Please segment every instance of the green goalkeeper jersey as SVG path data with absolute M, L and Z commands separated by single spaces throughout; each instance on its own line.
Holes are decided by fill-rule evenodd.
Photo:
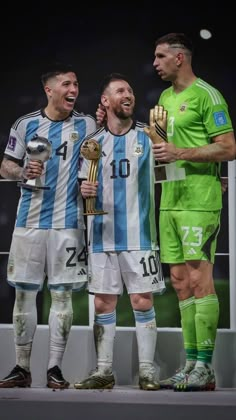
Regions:
M 199 147 L 210 144 L 213 137 L 233 130 L 232 123 L 229 115 L 228 108 L 225 100 L 219 91 L 198 77 L 193 84 L 180 93 L 175 93 L 172 86 L 162 92 L 159 102 L 168 112 L 168 125 L 167 130 L 168 142 L 173 142 L 177 147 L 184 148 Z M 222 208 L 222 197 L 220 177 L 220 164 L 212 162 L 202 163 L 191 162 L 182 160 L 176 162 L 176 167 L 185 168 L 186 175 L 186 179 L 182 180 L 164 182 L 162 185 L 162 191 L 160 209 L 165 210 L 173 209 L 178 210 L 185 210 L 214 211 Z

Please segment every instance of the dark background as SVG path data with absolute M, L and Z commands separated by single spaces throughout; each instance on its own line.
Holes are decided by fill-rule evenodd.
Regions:
M 80 90 L 77 106 L 79 111 L 94 115 L 99 101 L 99 90 L 100 82 L 107 73 L 114 72 L 125 73 L 130 79 L 136 95 L 136 118 L 148 123 L 149 109 L 155 105 L 161 92 L 168 84 L 161 81 L 153 68 L 155 42 L 156 38 L 169 32 L 184 32 L 192 38 L 195 48 L 193 63 L 195 74 L 219 89 L 227 100 L 234 126 L 236 119 L 235 94 L 235 40 L 233 14 L 228 2 L 224 1 L 219 6 L 212 2 L 172 2 L 148 1 L 137 5 L 133 2 L 101 2 L 93 7 L 88 3 L 54 3 L 52 7 L 49 3 L 35 3 L 27 9 L 21 4 L 11 11 L 14 15 L 2 15 L 0 27 L 0 51 L 1 55 L 0 74 L 0 163 L 11 126 L 18 117 L 37 109 L 45 104 L 45 97 L 40 80 L 40 75 L 45 63 L 55 60 L 62 60 L 74 64 L 78 70 Z M 10 243 L 19 191 L 15 184 L 1 181 L 0 188 L 0 322 L 11 322 L 11 315 L 14 289 L 10 288 L 5 281 L 7 256 L 1 253 L 9 250 Z M 228 253 L 228 197 L 226 192 L 224 199 L 224 207 L 222 217 L 222 226 L 218 243 L 218 253 Z M 228 257 L 218 257 L 215 270 L 217 278 L 228 278 Z M 209 29 L 212 33 L 212 38 L 208 40 L 200 39 L 200 29 Z M 227 164 L 223 164 L 223 175 L 227 175 Z
M 163 88 L 167 87 L 167 83 L 161 81 L 152 65 L 154 57 L 154 45 L 156 38 L 168 32 L 176 31 L 185 32 L 191 37 L 195 46 L 195 54 L 193 65 L 196 75 L 201 77 L 221 90 L 230 105 L 232 115 L 235 119 L 234 93 L 235 89 L 235 42 L 233 14 L 227 1 L 222 2 L 220 7 L 213 3 L 203 2 L 167 1 L 143 2 L 137 7 L 134 2 L 102 2 L 92 7 L 89 3 L 65 4 L 60 7 L 56 3 L 53 11 L 62 13 L 49 15 L 50 4 L 38 3 L 30 10 L 15 10 L 13 16 L 2 16 L 0 25 L 1 57 L 0 73 L 1 77 L 1 109 L 0 132 L 3 143 L 11 125 L 15 119 L 27 112 L 35 110 L 43 103 L 45 98 L 40 81 L 40 74 L 44 64 L 55 59 L 71 62 L 78 68 L 80 87 L 80 95 L 78 101 L 78 110 L 94 114 L 99 100 L 98 90 L 102 78 L 112 71 L 125 73 L 130 77 L 137 99 L 136 114 L 138 119 L 148 121 L 149 110 L 156 102 Z M 200 39 L 199 31 L 203 28 L 211 30 L 213 37 L 209 40 Z M 70 9 L 72 14 L 65 13 Z

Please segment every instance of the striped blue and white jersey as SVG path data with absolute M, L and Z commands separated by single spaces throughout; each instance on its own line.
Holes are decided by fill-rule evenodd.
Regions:
M 78 175 L 80 148 L 82 142 L 87 135 L 96 130 L 96 121 L 92 116 L 83 114 L 73 110 L 70 116 L 66 119 L 62 121 L 50 121 L 41 109 L 34 112 L 21 117 L 13 124 L 5 151 L 5 155 L 10 159 L 17 161 L 24 159 L 28 142 L 36 135 L 44 137 L 48 139 L 52 146 L 52 154 L 50 159 L 44 163 L 44 171 L 40 178 L 43 185 L 50 186 L 49 190 L 32 191 L 22 188 L 17 210 L 16 227 L 29 227 L 45 229 L 56 228 L 73 228 L 84 227 L 83 206 L 82 197 L 79 192 L 78 179 Z
M 92 216 L 89 242 L 91 252 L 141 250 L 158 250 L 155 216 L 154 164 L 152 149 L 152 142 L 143 130 L 145 124 L 136 121 L 126 135 L 113 135 L 105 126 L 86 138 L 97 140 L 101 148 L 101 157 L 98 163 L 98 188 L 96 200 L 96 210 L 106 210 L 109 214 Z M 89 161 L 84 158 L 79 175 L 80 178 L 87 178 L 89 165 Z

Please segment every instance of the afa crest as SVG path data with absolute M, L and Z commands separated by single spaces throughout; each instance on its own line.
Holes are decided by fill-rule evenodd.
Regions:
M 141 144 L 137 144 L 134 146 L 133 155 L 136 156 L 142 156 L 143 154 L 143 145 Z
M 78 140 L 79 140 L 79 133 L 76 131 L 74 131 L 70 133 L 69 138 L 70 141 L 74 142 Z
M 188 104 L 184 103 L 180 105 L 179 111 L 181 112 L 185 112 L 187 109 L 187 105 Z

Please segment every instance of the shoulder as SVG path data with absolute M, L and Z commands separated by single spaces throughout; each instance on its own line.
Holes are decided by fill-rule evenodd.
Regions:
M 84 141 L 86 140 L 93 139 L 91 138 L 97 139 L 102 135 L 103 135 L 107 132 L 105 128 L 106 127 L 100 127 L 98 128 L 90 134 L 85 137 Z
M 207 100 L 214 105 L 218 105 L 225 101 L 220 91 L 207 82 L 199 78 L 196 82 L 195 81 L 194 87 L 197 91 L 199 97 Z
M 17 130 L 20 125 L 26 125 L 29 121 L 33 119 L 37 119 L 41 117 L 42 117 L 41 110 L 37 110 L 37 111 L 32 112 L 24 115 L 20 117 L 12 124 L 12 128 L 15 130 Z
M 89 114 L 85 114 L 76 110 L 73 110 L 72 114 L 74 118 L 82 119 L 86 120 L 97 123 L 96 122 L 95 118 L 91 115 Z
M 137 131 L 144 131 L 144 128 L 147 127 L 147 124 L 143 122 L 138 121 L 137 120 L 134 124 L 133 128 Z

